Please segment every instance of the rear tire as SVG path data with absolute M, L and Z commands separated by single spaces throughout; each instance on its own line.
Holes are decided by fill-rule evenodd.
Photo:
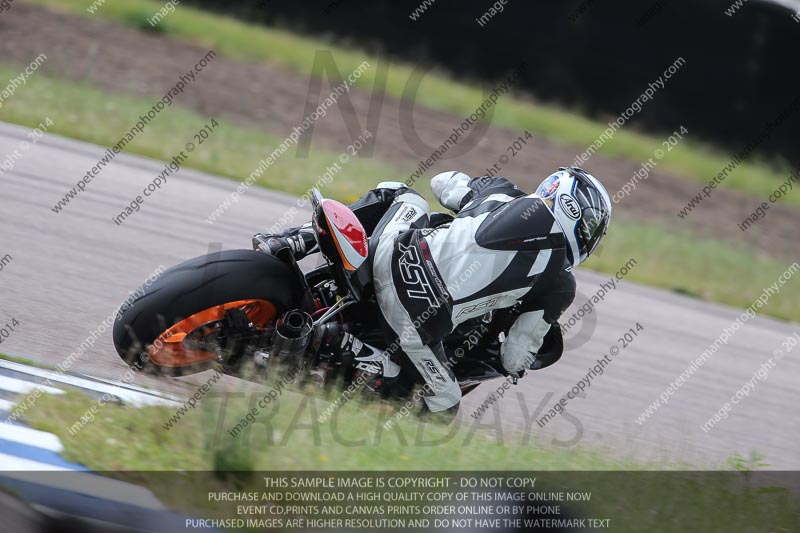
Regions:
M 119 312 L 114 325 L 113 338 L 115 347 L 120 357 L 132 368 L 164 375 L 183 375 L 206 370 L 218 364 L 209 352 L 201 352 L 209 357 L 205 360 L 183 361 L 179 364 L 160 364 L 149 356 L 152 345 L 172 328 L 188 318 L 224 305 L 240 301 L 260 301 L 270 312 L 262 312 L 259 317 L 273 321 L 291 307 L 297 307 L 303 296 L 303 290 L 297 275 L 289 265 L 272 256 L 250 250 L 228 250 L 191 259 L 162 273 L 156 281 L 144 289 L 144 293 Z M 199 350 L 185 352 L 199 354 Z

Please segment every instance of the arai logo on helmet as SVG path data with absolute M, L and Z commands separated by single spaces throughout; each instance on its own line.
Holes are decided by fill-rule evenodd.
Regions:
M 559 195 L 559 203 L 562 209 L 566 215 L 570 218 L 577 221 L 580 217 L 580 209 L 576 200 L 572 196 L 565 194 Z

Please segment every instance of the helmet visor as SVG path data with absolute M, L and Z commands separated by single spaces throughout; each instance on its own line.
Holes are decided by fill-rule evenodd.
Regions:
M 576 231 L 579 243 L 587 255 L 591 254 L 598 244 L 606 232 L 609 216 L 608 212 L 605 209 L 588 207 L 584 209 Z

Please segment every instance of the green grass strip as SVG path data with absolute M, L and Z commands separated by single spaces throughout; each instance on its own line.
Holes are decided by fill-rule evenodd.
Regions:
M 340 73 L 353 72 L 366 58 L 372 66 L 355 84 L 368 91 L 373 89 L 378 61 L 385 61 L 363 51 L 345 48 L 322 40 L 301 36 L 279 29 L 250 24 L 225 16 L 182 5 L 163 19 L 156 30 L 166 35 L 213 49 L 235 59 L 248 62 L 277 64 L 304 75 L 311 73 L 315 55 L 320 49 L 333 51 Z M 527 100 L 503 98 L 496 107 L 493 124 L 517 130 L 528 130 L 555 141 L 575 146 L 577 156 L 597 139 L 609 125 L 551 105 L 540 105 Z M 459 117 L 470 115 L 483 99 L 482 91 L 474 85 L 452 79 L 442 72 L 433 71 L 422 81 L 416 96 L 417 103 L 429 108 L 454 114 Z M 670 151 L 670 157 L 660 164 L 661 170 L 675 173 L 705 184 L 729 163 L 732 155 L 726 155 L 702 142 L 694 141 L 690 130 L 687 138 Z M 103 18 L 138 28 L 153 30 L 146 21 L 163 7 L 163 3 L 151 0 L 127 0 L 123 2 L 106 2 L 91 15 L 87 10 L 94 0 L 31 0 L 35 3 L 86 16 Z M 764 199 L 791 174 L 786 162 L 771 163 L 752 159 L 736 167 L 720 187 L 737 190 Z M 665 131 L 665 137 L 643 134 L 627 127 L 617 131 L 612 140 L 604 144 L 596 153 L 609 157 L 621 157 L 640 162 L 647 161 L 670 133 Z M 400 99 L 414 69 L 407 64 L 394 61 L 389 70 L 386 89 L 390 95 Z M 790 205 L 800 205 L 800 194 L 786 196 L 781 200 Z

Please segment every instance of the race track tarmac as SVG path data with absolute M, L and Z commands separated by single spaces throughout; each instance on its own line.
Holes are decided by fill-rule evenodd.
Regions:
M 800 347 L 786 353 L 732 410 L 727 418 L 706 433 L 700 427 L 744 386 L 790 335 L 800 330 L 800 325 L 759 317 L 749 320 L 641 425 L 635 420 L 743 311 L 621 281 L 593 311 L 567 335 L 567 352 L 557 365 L 526 377 L 491 406 L 480 421 L 489 437 L 507 440 L 521 433 L 562 446 L 600 447 L 620 457 L 685 462 L 701 468 L 717 466 L 735 454 L 746 455 L 756 449 L 774 469 L 800 469 L 800 424 L 796 413 L 800 378 Z M 121 154 L 58 214 L 51 208 L 104 153 L 104 148 L 48 135 L 27 149 L 20 148 L 29 130 L 0 123 L 0 160 L 19 150 L 12 169 L 0 174 L 0 259 L 4 258 L 0 272 L 0 324 L 20 322 L 0 346 L 0 352 L 56 366 L 81 344 L 119 305 L 129 293 L 160 265 L 166 267 L 217 248 L 249 248 L 251 234 L 268 228 L 297 201 L 287 195 L 253 187 L 212 225 L 205 220 L 236 187 L 236 182 L 182 169 L 120 226 L 111 221 L 162 170 L 164 163 Z M 114 351 L 108 329 L 69 370 L 115 381 L 127 370 Z M 583 397 L 570 399 L 564 415 L 541 425 L 535 421 L 574 386 L 638 322 L 645 328 L 605 366 L 604 373 L 593 378 Z M 135 383 L 179 394 L 206 379 L 202 375 L 179 379 L 138 378 Z M 471 414 L 496 387 L 486 383 L 463 400 L 462 424 L 474 423 Z M 578 306 L 612 276 L 580 272 Z M 254 386 L 228 377 L 224 388 L 231 390 Z

